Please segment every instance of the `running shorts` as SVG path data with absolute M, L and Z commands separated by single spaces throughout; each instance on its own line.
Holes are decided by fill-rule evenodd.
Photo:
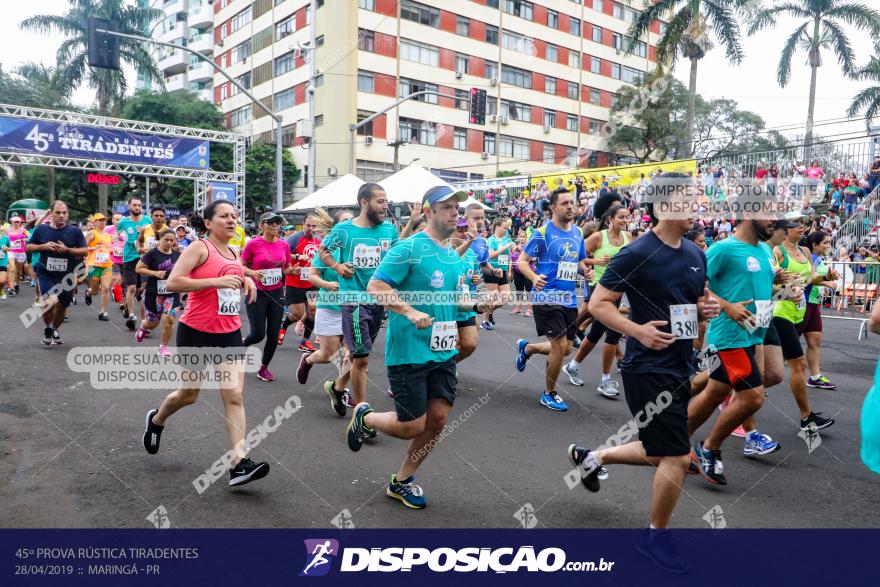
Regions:
M 245 351 L 240 329 L 227 333 L 210 333 L 197 330 L 179 321 L 177 326 L 176 341 L 178 355 L 186 353 L 186 348 L 211 348 L 234 349 L 229 353 L 217 353 L 217 357 L 223 362 L 233 359 L 242 358 Z M 203 355 L 194 353 L 195 358 Z M 191 364 L 197 364 L 194 359 Z
M 751 346 L 743 348 L 717 350 L 718 365 L 710 374 L 710 379 L 723 383 L 730 386 L 737 391 L 741 391 L 758 388 L 762 385 L 762 376 L 755 358 L 755 346 Z
M 492 274 L 483 274 L 484 282 L 487 284 L 504 285 L 508 285 L 509 283 L 508 271 L 504 270 L 501 277 L 496 277 Z
M 780 346 L 780 341 L 778 332 L 772 320 L 765 334 L 764 343 L 762 343 L 766 346 Z
M 597 320 L 594 319 L 586 338 L 593 344 L 597 344 L 602 337 L 603 333 L 605 336 L 605 343 L 611 345 L 618 345 L 621 335 L 621 334 L 608 328 L 603 324 Z
M 466 320 L 456 322 L 458 328 L 471 327 L 476 327 L 476 316 L 472 316 Z
M 802 335 L 809 332 L 822 332 L 822 319 L 820 307 L 818 304 L 807 303 L 804 320 L 798 325 L 798 333 Z
M 350 353 L 352 358 L 368 357 L 382 324 L 384 317 L 384 308 L 377 304 L 361 304 L 357 305 L 342 305 L 342 333 L 344 342 Z
M 38 273 L 37 275 L 40 291 L 44 297 L 53 293 L 57 295 L 58 299 L 58 303 L 65 307 L 69 307 L 73 300 L 73 295 L 71 291 L 65 289 L 61 281 L 56 281 L 54 277 L 45 273 Z
M 121 273 L 122 273 L 123 283 L 126 287 L 132 286 L 141 287 L 141 276 L 135 270 L 139 259 L 134 260 L 123 263 Z
M 149 322 L 158 322 L 163 315 L 174 316 L 179 305 L 178 294 L 167 296 L 161 296 L 145 294 L 144 299 L 145 318 Z
M 394 401 L 398 420 L 403 422 L 414 420 L 427 413 L 429 399 L 444 398 L 450 405 L 454 404 L 458 379 L 455 359 L 451 358 L 442 362 L 431 362 L 420 364 L 388 365 L 387 370 L 388 378 Z
M 9 255 L 12 259 L 18 263 L 23 264 L 27 262 L 27 254 L 23 252 L 16 252 L 14 253 L 9 253 Z
M 637 374 L 621 372 L 625 397 L 630 411 L 639 430 L 638 435 L 648 457 L 683 456 L 690 454 L 690 446 L 687 428 L 687 406 L 690 390 L 690 380 L 663 373 Z M 656 406 L 650 409 L 649 415 L 648 404 Z
M 106 274 L 108 275 L 112 273 L 111 267 L 90 267 L 88 272 L 87 279 L 92 279 L 94 278 L 99 279 Z
M 308 292 L 314 292 L 318 291 L 318 287 L 300 288 L 294 287 L 287 285 L 285 293 L 285 301 L 287 305 L 298 304 L 303 304 L 307 302 L 307 296 Z
M 569 340 L 573 340 L 577 329 L 576 323 L 578 314 L 577 308 L 571 308 L 559 305 L 537 304 L 533 307 L 537 336 L 546 336 L 551 339 L 558 338 L 564 336 Z
M 782 351 L 783 357 L 786 361 L 800 358 L 804 355 L 796 325 L 788 320 L 780 317 L 774 317 L 772 321 L 778 334 Z
M 321 336 L 342 336 L 342 316 L 340 311 L 324 308 L 317 308 L 314 319 L 314 326 L 313 330 L 316 335 Z
M 521 291 L 526 292 L 531 291 L 532 287 L 532 282 L 521 273 L 517 271 L 513 271 L 513 279 L 514 287 L 515 291 Z

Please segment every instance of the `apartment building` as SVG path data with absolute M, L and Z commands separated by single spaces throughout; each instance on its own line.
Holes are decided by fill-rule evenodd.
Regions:
M 422 90 L 437 92 L 404 103 L 358 131 L 354 146 L 354 172 L 366 179 L 380 178 L 392 172 L 396 163 L 402 166 L 416 160 L 449 182 L 492 177 L 499 171 L 515 169 L 525 174 L 574 166 L 596 167 L 616 163 L 617 157 L 607 151 L 600 133 L 621 85 L 635 82 L 655 66 L 655 46 L 661 30 L 657 25 L 628 57 L 622 53 L 625 34 L 638 11 L 626 1 L 602 0 L 319 0 L 315 18 L 316 113 L 314 128 L 307 128 L 309 65 L 299 48 L 309 42 L 310 9 L 308 0 L 214 0 L 215 62 L 228 69 L 273 111 L 283 114 L 285 142 L 302 168 L 307 165 L 306 135 L 312 134 L 317 147 L 316 182 L 319 187 L 348 171 L 351 159 L 349 125 L 389 106 L 400 96 Z M 272 142 L 273 120 L 217 75 L 213 95 L 232 129 Z M 484 88 L 488 94 L 486 125 L 469 124 L 468 99 L 471 88 Z M 406 142 L 396 150 L 387 144 L 399 138 Z

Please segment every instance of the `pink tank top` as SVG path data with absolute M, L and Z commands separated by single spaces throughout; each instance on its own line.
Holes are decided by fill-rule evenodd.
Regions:
M 211 287 L 202 290 L 189 292 L 184 313 L 180 318 L 181 322 L 198 331 L 217 334 L 229 333 L 241 329 L 241 322 L 239 314 L 241 290 L 219 289 Z M 203 279 L 234 275 L 244 278 L 244 272 L 237 255 L 232 259 L 225 258 L 208 238 L 196 242 L 203 242 L 208 251 L 208 259 L 190 273 L 189 277 L 195 279 Z

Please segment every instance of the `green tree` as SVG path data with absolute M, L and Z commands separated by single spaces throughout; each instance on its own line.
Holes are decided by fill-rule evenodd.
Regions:
M 496 178 L 511 177 L 521 175 L 520 171 L 516 169 L 512 170 L 504 170 L 500 171 L 496 174 Z
M 790 82 L 792 57 L 799 48 L 806 52 L 811 70 L 808 111 L 804 144 L 811 145 L 813 138 L 814 116 L 818 68 L 822 65 L 822 50 L 830 50 L 835 54 L 843 72 L 849 76 L 856 71 L 855 55 L 843 24 L 871 34 L 880 34 L 880 12 L 860 3 L 844 0 L 791 0 L 786 2 L 775 3 L 769 8 L 761 8 L 756 14 L 749 28 L 749 36 L 765 28 L 773 28 L 781 17 L 788 16 L 804 21 L 790 35 L 783 46 L 777 69 L 778 84 L 784 88 Z
M 128 119 L 215 130 L 225 130 L 225 118 L 213 103 L 201 100 L 196 93 L 186 92 L 171 94 L 160 92 L 153 92 L 146 90 L 140 90 L 130 97 L 126 99 L 121 110 L 121 117 Z
M 666 30 L 661 36 L 656 48 L 658 64 L 662 67 L 671 67 L 680 56 L 690 61 L 689 98 L 685 127 L 685 144 L 688 151 L 693 151 L 694 123 L 696 112 L 696 94 L 698 63 L 714 46 L 707 33 L 710 26 L 719 42 L 724 46 L 728 60 L 735 65 L 741 63 L 744 55 L 741 43 L 741 35 L 737 19 L 737 11 L 746 8 L 753 0 L 661 0 L 643 9 L 632 24 L 627 35 L 627 53 L 631 53 L 636 45 L 649 30 L 652 23 L 663 19 L 667 20 Z
M 876 56 L 871 58 L 870 62 L 865 66 L 860 68 L 853 74 L 853 78 L 862 81 L 873 83 L 874 85 L 868 87 L 859 92 L 853 99 L 851 104 L 847 112 L 847 116 L 854 117 L 864 112 L 866 127 L 870 127 L 874 119 L 880 116 L 880 56 Z

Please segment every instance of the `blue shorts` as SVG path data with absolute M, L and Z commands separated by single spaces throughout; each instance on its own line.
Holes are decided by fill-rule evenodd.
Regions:
M 41 294 L 44 298 L 51 292 L 57 293 L 58 301 L 62 306 L 67 307 L 71 305 L 73 298 L 72 291 L 65 290 L 63 284 L 63 278 L 58 278 L 50 274 L 38 272 L 37 277 Z

